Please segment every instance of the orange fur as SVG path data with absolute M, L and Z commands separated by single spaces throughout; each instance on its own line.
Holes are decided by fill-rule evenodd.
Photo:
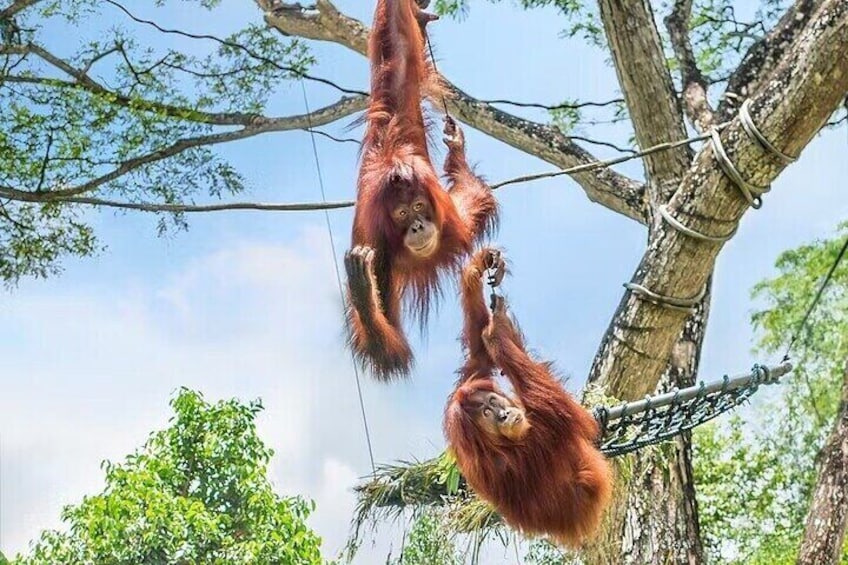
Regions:
M 463 257 L 470 253 L 474 241 L 493 227 L 496 215 L 496 203 L 487 185 L 470 170 L 465 157 L 464 143 L 450 145 L 445 171 L 451 183 L 448 192 L 443 188 L 430 159 L 425 122 L 421 106 L 422 96 L 440 96 L 441 87 L 431 63 L 425 57 L 424 17 L 414 0 L 378 0 L 369 45 L 371 69 L 371 103 L 365 115 L 366 130 L 363 142 L 352 236 L 353 247 L 364 246 L 375 249 L 374 274 L 376 291 L 370 294 L 349 277 L 348 321 L 351 347 L 358 358 L 370 367 L 377 378 L 387 380 L 409 373 L 412 356 L 401 322 L 401 303 L 405 298 L 408 307 L 423 325 L 432 302 L 438 297 L 440 277 L 445 270 L 457 270 Z M 392 223 L 391 212 L 398 203 L 408 202 L 423 194 L 433 208 L 432 221 L 439 231 L 439 249 L 425 260 L 409 252 L 403 244 L 404 234 Z M 360 296 L 352 296 L 356 288 Z
M 597 422 L 564 388 L 554 376 L 550 364 L 536 362 L 527 354 L 521 334 L 502 308 L 490 315 L 482 296 L 481 274 L 486 250 L 475 255 L 463 274 L 462 287 L 465 324 L 462 340 L 468 354 L 457 388 L 449 400 L 445 413 L 444 427 L 446 437 L 456 456 L 459 467 L 471 488 L 482 498 L 492 504 L 508 524 L 530 535 L 547 535 L 557 542 L 570 547 L 578 547 L 590 538 L 597 528 L 612 493 L 611 470 L 594 443 L 599 433 Z M 478 427 L 467 400 L 477 391 L 493 391 L 503 395 L 491 375 L 499 367 L 511 383 L 516 395 L 515 402 L 524 409 L 531 428 L 519 443 L 503 438 L 495 442 Z

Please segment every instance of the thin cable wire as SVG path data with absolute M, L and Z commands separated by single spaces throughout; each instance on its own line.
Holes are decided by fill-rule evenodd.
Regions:
M 13 201 L 32 202 L 59 202 L 137 210 L 148 212 L 173 212 L 190 213 L 232 210 L 299 211 L 313 211 L 354 207 L 355 202 L 351 200 L 334 202 L 266 203 L 239 203 L 204 205 L 164 204 L 141 202 L 137 203 L 106 200 L 96 198 L 75 196 L 67 197 L 53 195 L 49 192 L 40 194 L 12 189 L 8 187 L 0 186 L 0 196 Z M 542 179 L 588 172 L 608 168 L 612 166 L 678 147 L 709 139 L 710 133 L 672 142 L 664 142 L 639 152 L 605 160 L 597 160 L 555 171 L 521 176 L 491 184 L 490 189 L 496 190 L 509 185 L 525 183 Z M 721 130 L 727 126 L 729 122 L 717 125 L 714 129 Z M 307 116 L 307 120 L 311 124 L 311 116 Z
M 376 473 L 376 468 L 372 444 L 363 397 L 359 370 L 356 361 L 352 355 L 352 361 L 361 413 L 367 444 L 372 473 Z M 307 119 L 309 123 L 309 130 L 322 201 L 326 202 L 325 190 L 315 136 L 311 122 L 311 112 L 304 82 L 302 78 L 300 82 L 302 90 Z M 336 250 L 333 232 L 328 210 L 324 210 L 325 220 L 329 238 L 332 257 L 340 298 L 344 303 L 344 294 L 339 266 L 336 257 Z
M 807 310 L 802 320 L 796 329 L 790 341 L 783 359 L 785 361 L 789 360 L 790 353 L 793 347 L 808 321 L 810 316 L 815 309 L 826 288 L 830 282 L 835 271 L 848 250 L 848 237 L 847 237 L 836 259 L 827 273 L 814 298 Z
M 793 347 L 804 328 L 811 314 L 817 305 L 826 287 L 829 283 L 835 270 L 848 249 L 848 237 L 838 255 L 817 292 L 803 319 L 796 329 L 790 341 L 783 358 L 784 362 L 789 360 L 791 351 Z M 818 404 L 810 378 L 809 373 L 805 371 L 804 374 L 805 383 L 813 410 L 819 422 L 823 422 L 822 412 L 819 409 Z M 846 98 L 846 116 L 848 116 L 848 98 Z M 848 133 L 848 127 L 846 127 L 846 133 Z

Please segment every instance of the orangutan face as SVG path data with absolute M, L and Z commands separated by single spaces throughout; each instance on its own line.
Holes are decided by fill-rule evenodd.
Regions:
M 502 437 L 512 441 L 520 441 L 527 433 L 530 427 L 522 407 L 508 397 L 493 391 L 477 391 L 468 398 L 473 411 L 472 415 L 480 428 L 492 437 Z

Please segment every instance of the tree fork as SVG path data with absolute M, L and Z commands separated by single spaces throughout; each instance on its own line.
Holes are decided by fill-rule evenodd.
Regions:
M 848 88 L 848 23 L 848 1 L 830 0 L 823 3 L 761 93 L 752 99 L 752 117 L 762 133 L 785 154 L 798 155 L 836 109 Z M 626 400 L 638 398 L 654 390 L 686 318 L 685 313 L 646 302 L 627 292 L 622 299 L 597 353 L 588 381 L 600 384 L 607 395 Z M 698 295 L 704 288 L 722 244 L 697 240 L 664 225 L 658 225 L 632 280 L 661 295 L 686 298 Z M 669 203 L 671 213 L 701 233 L 726 233 L 735 227 L 748 207 L 747 202 L 719 168 L 711 147 L 708 143 L 700 152 Z M 766 153 L 745 133 L 736 117 L 722 133 L 722 141 L 731 160 L 749 183 L 766 187 L 784 169 L 785 163 Z M 635 331 L 647 327 L 651 331 Z

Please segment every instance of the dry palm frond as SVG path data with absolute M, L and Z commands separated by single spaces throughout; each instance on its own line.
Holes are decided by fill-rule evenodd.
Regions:
M 349 559 L 358 549 L 364 528 L 373 530 L 379 522 L 400 520 L 406 513 L 412 520 L 423 511 L 434 511 L 441 516 L 445 527 L 455 535 L 468 535 L 472 551 L 478 550 L 483 541 L 493 535 L 500 537 L 508 532 L 500 517 L 490 505 L 469 491 L 450 451 L 436 457 L 421 461 L 402 461 L 395 464 L 381 466 L 363 482 L 354 488 L 357 498 L 351 533 L 346 549 Z
M 447 509 L 447 526 L 453 531 L 460 533 L 472 533 L 490 531 L 501 528 L 503 523 L 501 518 L 490 504 L 473 495 L 467 497 L 463 500 L 453 500 Z

